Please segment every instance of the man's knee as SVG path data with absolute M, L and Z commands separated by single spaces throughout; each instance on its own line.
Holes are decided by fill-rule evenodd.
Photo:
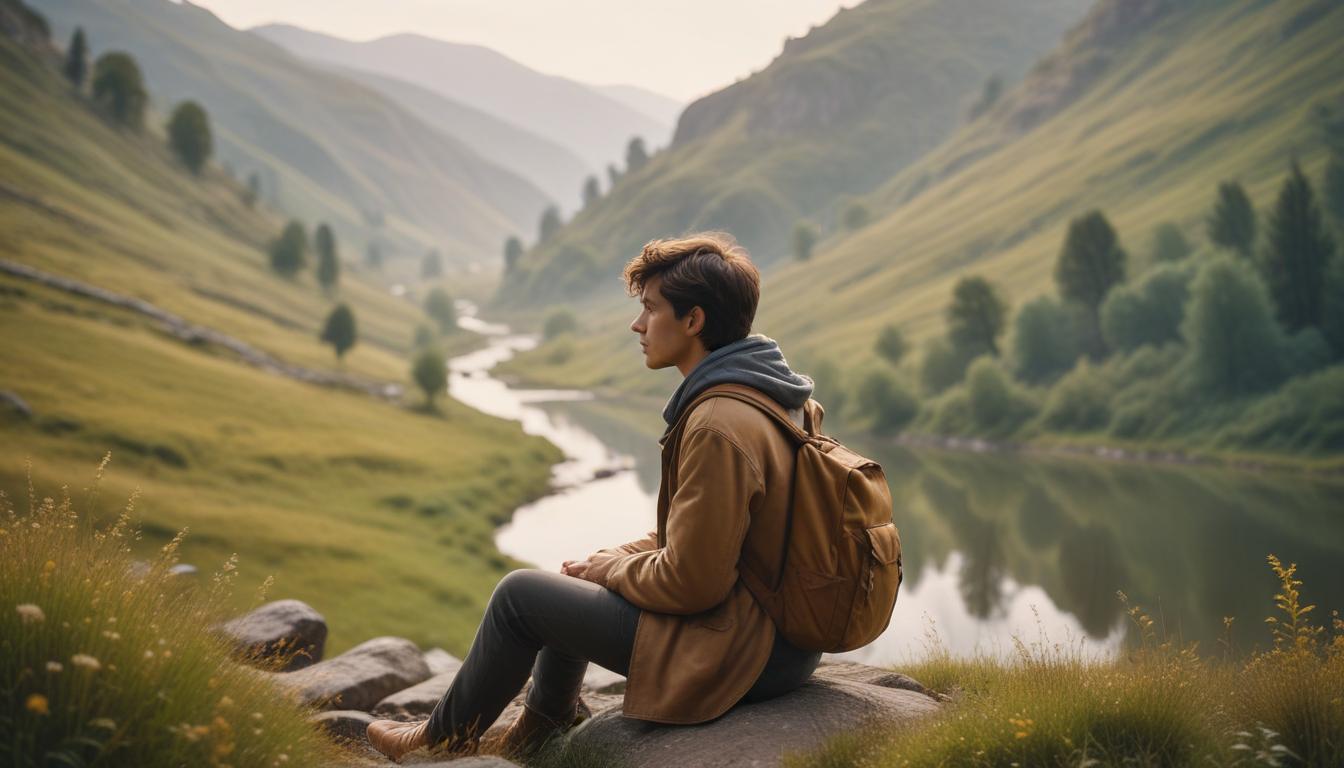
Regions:
M 522 596 L 534 593 L 547 579 L 550 573 L 535 569 L 519 569 L 510 572 L 503 577 L 497 584 L 491 599 L 492 604 L 516 601 Z

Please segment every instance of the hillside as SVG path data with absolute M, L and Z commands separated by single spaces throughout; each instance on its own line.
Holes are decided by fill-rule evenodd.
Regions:
M 547 197 L 527 181 L 483 159 L 460 142 L 436 130 L 370 89 L 310 66 L 256 36 L 230 28 L 203 8 L 162 0 L 42 0 L 33 5 L 50 19 L 54 39 L 65 42 L 76 25 L 84 29 L 94 56 L 109 50 L 131 51 L 143 70 L 155 109 L 164 115 L 179 99 L 197 99 L 209 113 L 216 128 L 217 156 L 243 178 L 256 171 L 261 178 L 263 198 L 311 223 L 329 221 L 341 237 L 363 252 L 365 242 L 377 236 L 388 244 L 387 251 L 419 259 L 432 246 L 459 263 L 495 254 L 506 235 L 534 225 Z
M 398 34 L 366 42 L 355 42 L 284 25 L 269 25 L 252 29 L 254 33 L 280 45 L 301 58 L 369 71 L 420 85 L 454 101 L 485 111 L 528 131 L 544 135 L 578 155 L 594 173 L 623 158 L 625 146 L 632 136 L 640 136 L 653 145 L 664 144 L 671 124 L 661 122 L 580 82 L 535 71 L 483 46 L 454 43 L 413 34 Z
M 965 110 L 992 76 L 1013 82 L 1085 11 L 1085 0 L 1034 0 L 1012 4 L 982 0 L 872 0 L 841 12 L 803 38 L 788 41 L 779 56 L 761 72 L 689 105 L 681 114 L 670 150 L 658 153 L 640 172 L 629 174 L 599 202 L 575 217 L 556 237 L 526 255 L 523 269 L 499 294 L 501 302 L 522 302 L 580 293 L 614 275 L 645 241 L 694 229 L 722 228 L 733 232 L 762 264 L 774 262 L 787 253 L 791 229 L 802 218 L 826 228 L 840 218 L 850 196 L 866 193 L 951 135 Z
M 578 206 L 582 184 L 591 171 L 577 155 L 552 140 L 525 130 L 492 115 L 440 95 L 426 88 L 402 80 L 352 68 L 324 64 L 345 78 L 361 84 L 383 95 L 427 124 L 460 140 L 480 156 L 530 182 L 568 212 Z M 520 235 L 529 234 L 536 228 L 533 222 L 518 231 Z
M 113 517 L 139 488 L 133 519 L 145 533 L 136 553 L 148 558 L 185 526 L 190 528 L 182 557 L 208 575 L 236 551 L 240 559 L 240 608 L 267 574 L 276 576 L 276 594 L 309 600 L 339 627 L 336 650 L 375 634 L 401 634 L 463 653 L 492 584 L 514 564 L 493 549 L 493 530 L 516 506 L 544 491 L 557 452 L 516 425 L 441 399 L 436 415 L 346 390 L 316 386 L 245 364 L 226 348 L 183 342 L 140 313 L 0 273 L 0 429 L 0 490 L 22 507 L 29 470 L 38 498 L 86 486 L 105 452 L 113 455 L 98 508 Z M 335 298 L 350 302 L 357 314 L 361 338 L 340 369 L 360 376 L 405 382 L 410 333 L 425 318 L 415 307 L 347 274 L 330 300 L 306 277 L 286 281 L 268 271 L 260 247 L 283 223 L 274 213 L 244 206 L 238 186 L 213 169 L 195 178 L 170 157 L 161 137 L 119 129 L 100 118 L 47 61 L 0 37 L 0 256 L 153 303 L 199 324 L 234 335 L 286 361 L 335 370 L 337 361 L 316 332 Z

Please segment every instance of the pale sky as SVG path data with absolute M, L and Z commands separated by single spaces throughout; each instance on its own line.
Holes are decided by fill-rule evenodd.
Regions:
M 454 42 L 473 43 L 492 48 L 536 70 L 598 85 L 619 83 L 637 85 L 686 102 L 713 91 L 766 66 L 780 51 L 786 36 L 802 37 L 811 26 L 823 24 L 841 7 L 853 7 L 859 0 L 192 0 L 239 29 L 277 21 L 353 40 L 366 40 L 401 32 L 413 32 Z

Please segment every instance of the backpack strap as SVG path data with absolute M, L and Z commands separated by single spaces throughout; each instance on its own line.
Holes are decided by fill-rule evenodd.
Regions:
M 675 429 L 680 429 L 692 410 L 701 403 L 714 397 L 725 397 L 751 404 L 771 418 L 799 443 L 813 442 L 815 431 L 811 414 L 804 406 L 804 427 L 800 428 L 774 399 L 749 386 L 737 384 L 720 384 L 709 388 L 700 394 L 686 407 Z

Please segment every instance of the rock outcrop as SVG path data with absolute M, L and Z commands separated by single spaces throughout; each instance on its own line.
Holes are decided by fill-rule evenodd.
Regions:
M 368 641 L 334 658 L 294 672 L 275 674 L 274 679 L 295 694 L 302 703 L 325 709 L 370 710 L 387 696 L 418 684 L 430 678 L 430 671 L 418 647 L 407 639 L 391 637 L 380 637 Z
M 251 660 L 265 661 L 278 660 L 280 671 L 292 671 L 310 666 L 322 660 L 328 630 L 324 618 L 315 610 L 299 600 L 287 599 L 269 603 L 246 615 L 228 622 L 221 626 L 222 633 L 233 643 L 239 654 Z

